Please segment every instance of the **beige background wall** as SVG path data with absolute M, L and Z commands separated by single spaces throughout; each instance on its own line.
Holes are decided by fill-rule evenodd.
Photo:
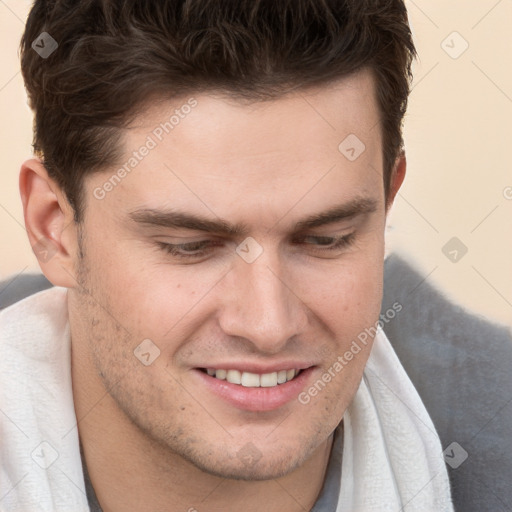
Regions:
M 420 59 L 415 68 L 415 80 L 406 121 L 405 134 L 408 159 L 408 176 L 389 218 L 388 249 L 403 253 L 429 281 L 439 286 L 453 299 L 481 314 L 512 326 L 512 64 L 510 56 L 512 48 L 512 2 L 508 0 L 416 0 L 407 2 Z M 17 49 L 30 3 L 26 1 L 2 0 L 0 4 L 0 43 L 2 65 L 0 69 L 0 134 L 1 148 L 0 197 L 0 280 L 16 273 L 39 270 L 31 251 L 24 229 L 17 182 L 20 163 L 31 154 L 31 115 L 27 106 L 18 63 Z M 468 250 L 462 257 L 462 243 Z M 445 245 L 454 237 L 453 245 Z

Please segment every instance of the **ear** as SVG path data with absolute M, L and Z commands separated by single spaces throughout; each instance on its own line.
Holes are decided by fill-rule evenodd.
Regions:
M 400 188 L 404 180 L 406 172 L 406 159 L 405 152 L 401 151 L 395 162 L 390 179 L 390 183 L 388 195 L 386 202 L 386 212 L 388 212 L 391 207 Z
M 72 288 L 77 286 L 75 275 L 75 258 L 78 253 L 77 230 L 73 210 L 64 194 L 54 180 L 49 177 L 45 167 L 40 160 L 34 158 L 23 163 L 20 172 L 19 183 L 24 215 L 25 225 L 31 246 L 37 258 L 42 271 L 49 281 L 58 286 Z

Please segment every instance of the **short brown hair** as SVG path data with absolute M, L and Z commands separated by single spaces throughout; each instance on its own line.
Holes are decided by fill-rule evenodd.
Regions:
M 120 156 L 120 131 L 150 98 L 170 98 L 216 90 L 237 97 L 260 100 L 278 97 L 291 89 L 322 85 L 364 68 L 371 69 L 375 78 L 383 141 L 384 184 L 387 197 L 391 171 L 402 147 L 402 123 L 410 87 L 411 65 L 415 52 L 403 0 L 72 0 L 36 0 L 28 18 L 21 44 L 21 66 L 31 106 L 35 113 L 33 147 L 51 176 L 60 185 L 74 210 L 76 222 L 80 221 L 83 203 L 82 184 L 83 176 L 114 164 Z M 59 44 L 54 52 L 43 58 L 30 45 L 45 31 Z

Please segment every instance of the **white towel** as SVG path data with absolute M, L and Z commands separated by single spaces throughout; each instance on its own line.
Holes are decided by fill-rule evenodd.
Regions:
M 0 512 L 89 512 L 85 491 L 72 393 L 70 335 L 67 315 L 66 288 L 53 288 L 34 295 L 0 312 Z
M 440 441 L 433 424 L 417 392 L 401 364 L 384 332 L 379 328 L 359 389 L 344 416 L 344 439 L 341 486 L 337 512 L 453 512 L 448 477 Z
M 89 510 L 86 498 L 71 387 L 70 342 L 65 289 L 52 287 L 0 312 L 0 512 L 85 512 Z M 439 439 L 426 410 L 382 330 L 379 330 L 360 386 L 354 399 L 344 415 L 344 439 L 341 486 L 337 512 L 452 512 L 448 479 Z

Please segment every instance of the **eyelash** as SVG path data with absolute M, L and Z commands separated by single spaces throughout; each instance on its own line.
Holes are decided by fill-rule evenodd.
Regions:
M 169 244 L 162 242 L 158 242 L 158 245 L 167 253 L 173 256 L 185 259 L 188 258 L 197 258 L 205 256 L 207 253 L 215 247 L 222 244 L 207 240 L 205 241 L 200 241 L 183 244 Z M 350 246 L 355 241 L 355 231 L 346 235 L 339 237 L 318 236 L 308 235 L 302 236 L 299 240 L 303 241 L 307 239 L 323 240 L 330 242 L 331 246 L 319 244 L 320 251 L 333 251 Z M 192 253 L 182 252 L 187 250 L 198 251 Z

